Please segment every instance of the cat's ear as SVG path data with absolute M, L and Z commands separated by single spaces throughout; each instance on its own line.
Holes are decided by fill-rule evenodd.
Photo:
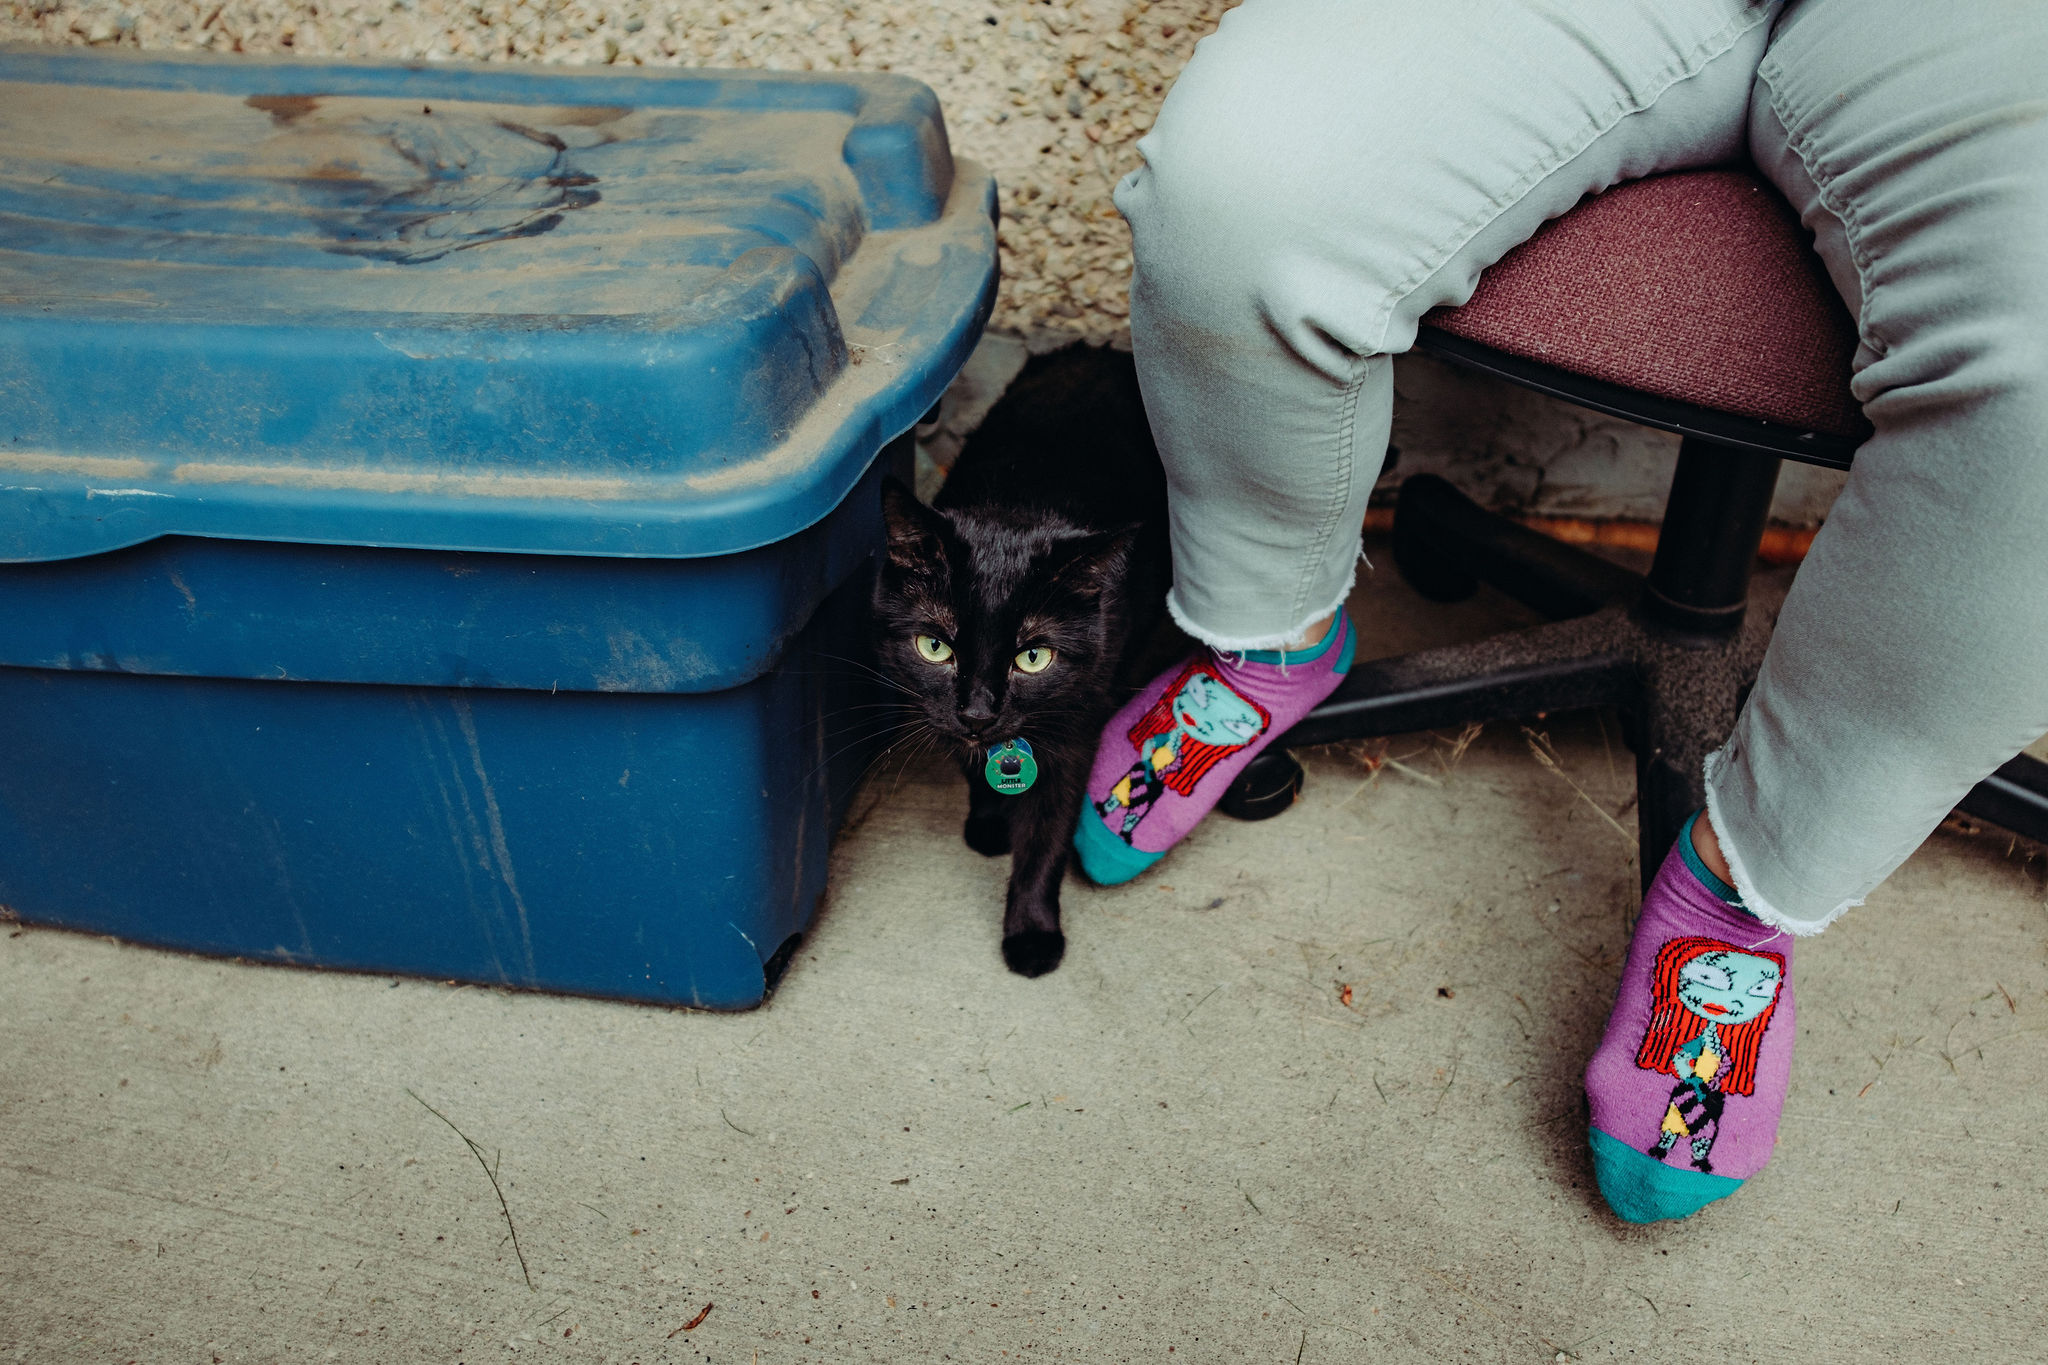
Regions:
M 1065 557 L 1054 570 L 1049 585 L 1054 589 L 1090 598 L 1098 598 L 1123 580 L 1139 528 L 1134 524 L 1078 538 L 1064 546 Z
M 886 553 L 890 564 L 911 569 L 929 565 L 941 558 L 943 552 L 939 534 L 940 516 L 919 501 L 908 487 L 894 477 L 883 477 L 881 496 L 886 535 Z

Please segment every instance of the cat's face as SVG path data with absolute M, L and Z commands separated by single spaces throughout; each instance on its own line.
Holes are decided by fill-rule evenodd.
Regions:
M 875 606 L 879 663 L 920 717 L 957 757 L 969 761 L 989 745 L 1020 736 L 1039 746 L 1069 738 L 1079 728 L 1091 744 L 1121 645 L 1119 585 L 1129 538 L 1120 532 L 1089 534 L 1055 518 L 993 520 L 963 512 L 935 513 L 893 483 L 884 489 L 889 551 L 877 579 Z

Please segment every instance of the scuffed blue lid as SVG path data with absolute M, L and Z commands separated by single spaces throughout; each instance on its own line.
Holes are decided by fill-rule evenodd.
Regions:
M 169 534 L 444 549 L 673 556 L 724 554 L 779 540 L 818 520 L 850 490 L 877 450 L 934 402 L 980 333 L 996 284 L 993 184 L 979 167 L 951 158 L 935 96 L 904 76 L 320 64 L 296 61 L 121 57 L 59 49 L 0 49 L 0 560 L 73 558 Z

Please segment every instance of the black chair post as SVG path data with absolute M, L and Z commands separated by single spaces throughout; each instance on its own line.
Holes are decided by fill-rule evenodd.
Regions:
M 1768 452 L 1717 445 L 1690 435 L 1683 439 L 1654 561 L 1642 594 L 1640 611 L 1647 624 L 1710 640 L 1727 637 L 1739 627 L 1746 608 L 1750 578 L 1783 461 Z
M 1635 608 L 1645 633 L 1640 658 L 1651 685 L 1644 687 L 1639 713 L 1624 720 L 1635 733 L 1641 873 L 1646 886 L 1687 820 L 1704 802 L 1703 759 L 1726 738 L 1759 663 L 1769 630 L 1743 629 L 1750 604 L 1751 579 L 1782 462 L 1774 453 L 1726 446 L 1690 434 L 1683 439 L 1652 567 Z

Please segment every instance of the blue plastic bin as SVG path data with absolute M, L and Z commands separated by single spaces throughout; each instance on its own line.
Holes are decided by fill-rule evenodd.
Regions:
M 881 540 L 876 484 L 886 447 L 934 402 L 979 335 L 995 288 L 994 187 L 979 167 L 953 161 L 931 91 L 901 77 L 127 59 L 49 49 L 0 50 L 0 900 L 22 919 L 209 953 L 731 1009 L 759 1002 L 823 894 L 828 842 L 866 754 L 857 713 L 865 573 Z

